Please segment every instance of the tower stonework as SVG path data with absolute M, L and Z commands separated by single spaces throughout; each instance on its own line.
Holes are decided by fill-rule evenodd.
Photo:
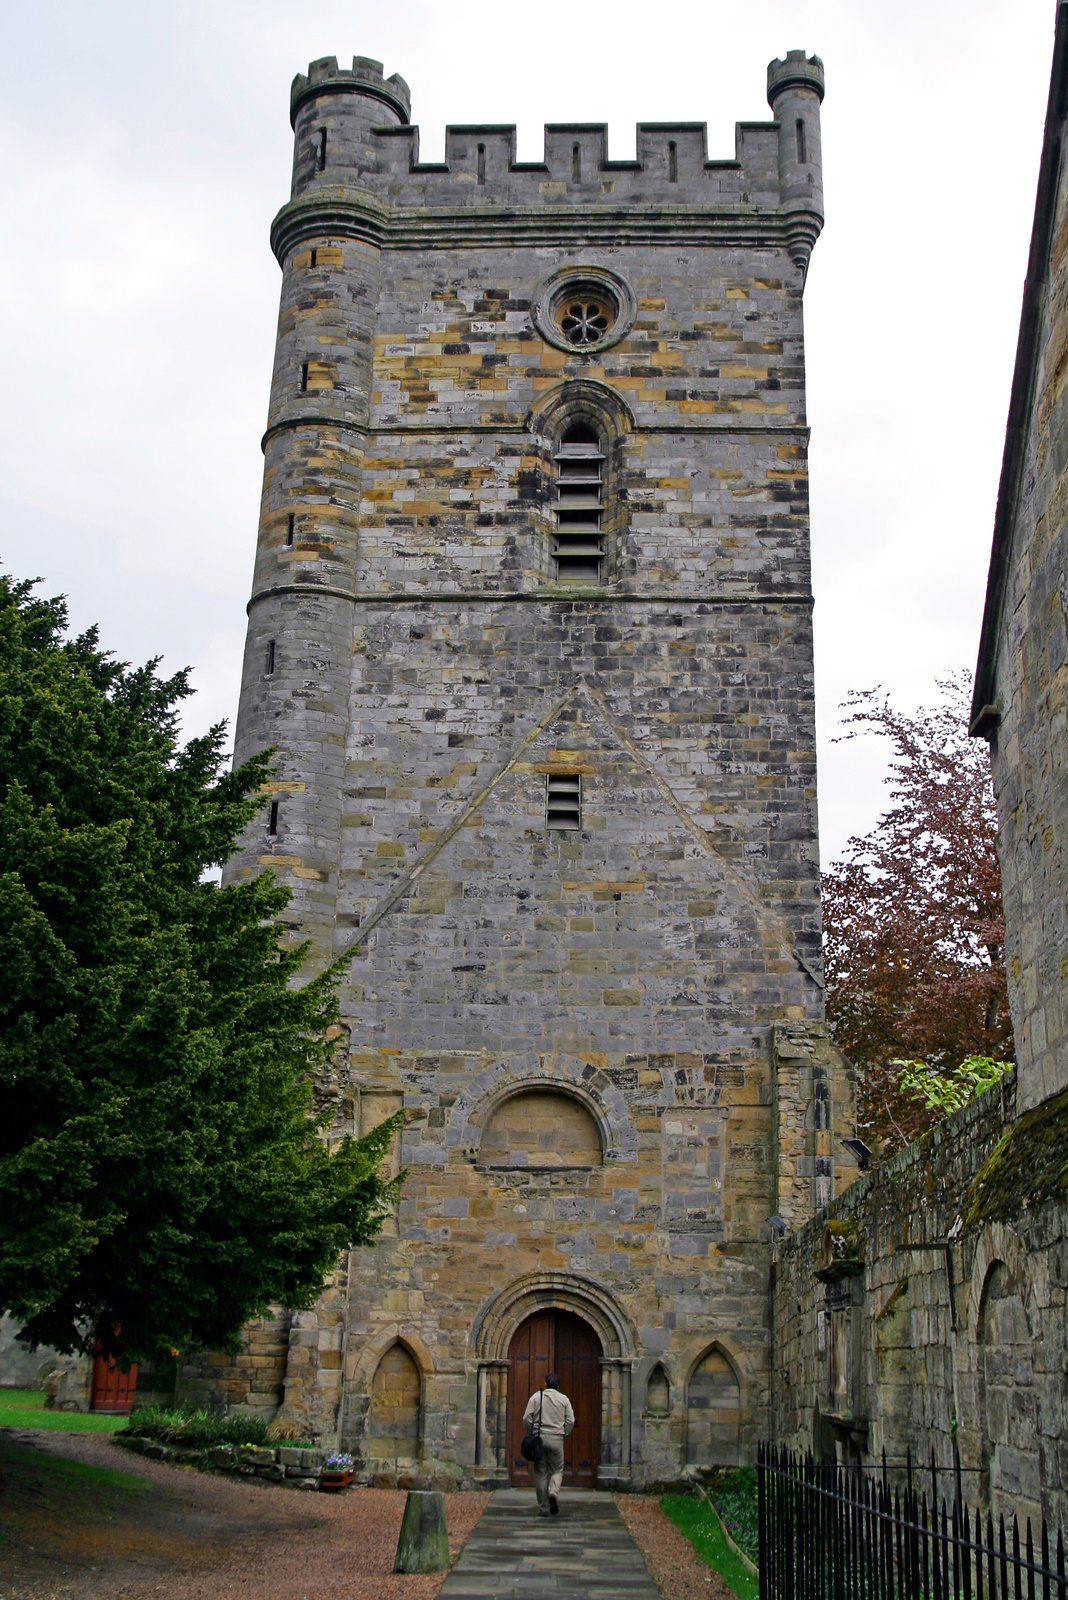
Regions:
M 581 1412 L 567 1469 L 575 1482 L 642 1487 L 747 1456 L 767 1422 L 771 1216 L 797 1225 L 853 1177 L 851 1076 L 823 1026 L 801 291 L 822 218 L 819 59 L 793 50 L 767 74 L 774 121 L 737 125 L 735 158 L 709 161 L 703 124 L 640 124 L 635 161 L 610 161 L 604 125 L 547 126 L 544 162 L 517 163 L 511 126 L 450 127 L 444 163 L 421 163 L 406 84 L 370 60 L 319 60 L 293 82 L 294 187 L 271 232 L 283 279 L 260 527 L 235 754 L 277 748 L 270 806 L 227 871 L 232 878 L 271 867 L 294 891 L 287 921 L 318 962 L 348 951 L 336 1098 L 339 1129 L 361 1132 L 403 1108 L 403 1197 L 375 1246 L 349 1252 L 313 1311 L 292 1313 L 274 1404 L 297 1426 L 354 1451 L 365 1482 L 500 1484 L 516 1474 L 517 1416 L 553 1363 Z

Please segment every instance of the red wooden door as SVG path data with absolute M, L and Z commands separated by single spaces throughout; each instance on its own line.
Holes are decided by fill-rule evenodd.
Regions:
M 134 1363 L 126 1373 L 121 1372 L 114 1360 L 98 1352 L 95 1359 L 91 1405 L 92 1411 L 128 1411 L 132 1408 L 137 1378 L 137 1367 Z
M 565 1444 L 565 1484 L 594 1488 L 600 1449 L 601 1372 L 600 1368 L 601 1346 L 594 1331 L 575 1314 L 551 1309 L 529 1317 L 514 1334 L 509 1351 L 508 1416 L 509 1471 L 512 1485 L 528 1487 L 532 1480 L 529 1464 L 521 1457 L 520 1446 L 524 1431 L 522 1417 L 530 1395 L 543 1385 L 550 1370 L 557 1374 L 561 1389 L 572 1402 L 577 1424 Z

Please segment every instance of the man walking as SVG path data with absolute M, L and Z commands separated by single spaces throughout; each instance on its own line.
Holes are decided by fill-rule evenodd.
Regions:
M 524 1427 L 527 1433 L 540 1432 L 544 1449 L 541 1460 L 534 1462 L 533 1469 L 539 1516 L 557 1515 L 559 1510 L 558 1499 L 562 1481 L 564 1462 L 563 1443 L 575 1426 L 575 1416 L 570 1400 L 557 1387 L 559 1380 L 555 1373 L 549 1373 L 544 1388 L 531 1394 L 524 1414 Z

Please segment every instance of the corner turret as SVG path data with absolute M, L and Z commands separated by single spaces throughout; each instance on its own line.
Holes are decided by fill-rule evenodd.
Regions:
M 792 261 L 804 272 L 824 220 L 820 123 L 820 107 L 825 91 L 824 65 L 818 56 L 806 57 L 804 50 L 790 50 L 784 61 L 777 58 L 768 64 L 767 97 L 779 128 L 779 174 L 780 204 L 789 221 L 788 250 Z
M 351 71 L 339 69 L 336 57 L 323 58 L 310 63 L 307 75 L 297 74 L 292 82 L 290 115 L 295 137 L 292 194 L 294 198 L 314 188 L 360 185 L 364 174 L 376 171 L 379 146 L 371 130 L 376 127 L 405 127 L 410 116 L 410 89 L 398 73 L 384 80 L 382 63 L 360 56 L 354 57 Z

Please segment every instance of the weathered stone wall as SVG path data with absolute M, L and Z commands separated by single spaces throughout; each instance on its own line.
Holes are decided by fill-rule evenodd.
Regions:
M 975 730 L 989 737 L 999 817 L 998 848 L 1005 904 L 1007 970 L 1022 1107 L 1032 1106 L 1068 1086 L 1068 776 L 1065 753 L 1068 718 L 1068 192 L 1064 60 L 1068 21 L 1059 8 L 1059 34 L 1009 419 L 978 675 Z
M 498 1482 L 505 1474 L 508 1342 L 524 1316 L 551 1307 L 581 1315 L 602 1343 L 600 1483 L 675 1481 L 685 1469 L 749 1454 L 767 1421 L 768 1215 L 799 1224 L 851 1177 L 852 1079 L 823 1027 L 802 312 L 803 273 L 820 224 L 819 63 L 794 52 L 768 70 L 775 122 L 739 126 L 734 161 L 706 162 L 703 129 L 640 128 L 638 163 L 608 161 L 602 129 L 548 128 L 545 164 L 515 164 L 507 129 L 450 129 L 445 165 L 419 165 L 405 85 L 372 62 L 318 62 L 294 84 L 294 193 L 271 232 L 284 277 L 237 753 L 277 746 L 274 831 L 253 827 L 229 874 L 272 868 L 294 891 L 289 930 L 325 955 L 350 950 L 334 1099 L 339 1129 L 366 1130 L 398 1108 L 406 1121 L 393 1161 L 409 1168 L 401 1202 L 376 1247 L 350 1252 L 313 1311 L 294 1314 L 287 1336 L 284 1419 L 355 1450 L 366 1477 Z M 553 563 L 558 450 L 577 418 L 602 444 L 605 558 L 598 581 L 566 582 Z M 576 266 L 618 286 L 618 325 L 602 348 L 571 348 L 545 324 L 552 283 Z M 545 785 L 552 775 L 581 781 L 581 829 L 548 830 Z M 245 1382 L 232 1362 L 204 1374 L 216 1387 Z
M 208 1353 L 180 1363 L 174 1394 L 178 1403 L 215 1410 L 243 1409 L 272 1419 L 283 1400 L 292 1312 L 278 1307 L 271 1315 L 249 1323 L 243 1331 L 244 1349 L 236 1356 Z
M 1068 1368 L 1065 1319 L 1068 1282 L 1068 1208 L 1063 1195 L 1028 1205 L 1029 1171 L 1007 1180 L 1015 1199 L 999 1207 L 995 1220 L 964 1222 L 968 1192 L 1015 1115 L 1015 1083 L 1011 1077 L 892 1160 L 863 1176 L 839 1200 L 779 1246 L 774 1292 L 774 1414 L 777 1439 L 791 1447 L 877 1464 L 883 1454 L 898 1469 L 910 1449 L 915 1462 L 927 1463 L 933 1447 L 939 1468 L 951 1465 L 954 1442 L 960 1449 L 967 1499 L 1068 1526 Z M 828 1223 L 863 1264 L 857 1276 L 833 1256 Z

